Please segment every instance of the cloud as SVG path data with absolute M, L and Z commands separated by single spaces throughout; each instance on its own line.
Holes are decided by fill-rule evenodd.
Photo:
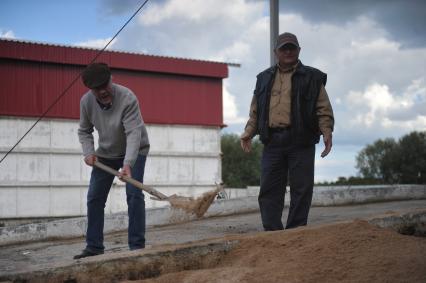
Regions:
M 100 39 L 91 39 L 87 41 L 74 43 L 75 46 L 85 47 L 92 48 L 96 48 L 103 49 L 106 45 L 107 43 L 111 41 L 112 37 L 108 37 L 110 38 Z M 107 50 L 112 49 L 116 41 L 116 39 L 114 39 L 109 45 L 107 48 Z
M 129 26 L 127 31 L 120 36 L 118 47 L 123 46 L 136 51 L 140 48 L 148 49 L 151 54 L 184 57 L 200 59 L 206 59 L 217 58 L 224 48 L 234 45 L 236 40 L 242 37 L 245 29 L 249 29 L 253 22 L 262 16 L 262 9 L 264 3 L 253 3 L 248 5 L 242 0 L 229 1 L 221 0 L 172 0 L 161 2 L 152 2 L 138 15 L 137 22 Z
M 419 78 L 421 79 L 413 80 L 404 92 L 402 98 L 406 102 L 400 107 L 393 108 L 389 113 L 389 119 L 397 121 L 407 121 L 417 119 L 421 116 L 426 117 L 426 84 L 424 78 Z
M 355 127 L 372 128 L 390 128 L 395 131 L 399 128 L 406 129 L 426 129 L 426 125 L 423 121 L 423 118 L 426 118 L 426 87 L 423 79 L 413 80 L 402 95 L 398 95 L 391 93 L 388 86 L 375 83 L 368 86 L 364 92 L 350 92 L 346 99 L 348 105 L 360 109 L 356 115 L 348 122 Z
M 224 84 L 223 91 L 223 113 L 224 123 L 227 124 L 240 124 L 246 122 L 246 119 L 243 117 L 239 117 L 238 115 L 238 111 L 236 103 L 236 98 L 234 95 L 230 94 L 228 90 L 227 89 L 226 84 Z
M 374 1 L 366 0 L 349 1 L 333 0 L 322 1 L 314 0 L 306 0 L 302 1 L 280 1 L 279 10 L 283 13 L 293 13 L 301 15 L 313 25 L 324 24 L 330 24 L 338 26 L 345 25 L 360 17 L 366 17 L 374 19 L 376 23 L 386 31 L 386 38 L 402 42 L 402 47 L 412 48 L 426 46 L 426 37 L 422 36 L 426 22 L 426 1 L 422 0 L 413 0 L 409 2 L 402 0 L 378 0 Z
M 0 29 L 0 37 L 2 38 L 15 39 L 17 38 L 12 30 L 4 30 Z
M 348 121 L 351 124 L 358 126 L 370 128 L 379 124 L 385 127 L 390 126 L 387 117 L 389 110 L 396 109 L 400 107 L 407 108 L 409 102 L 402 100 L 398 100 L 390 93 L 387 85 L 382 85 L 375 83 L 366 88 L 365 92 L 357 92 L 351 91 L 347 97 L 347 104 L 360 110 L 352 119 Z
M 254 3 L 250 6 L 243 0 L 223 1 L 225 0 L 171 0 L 161 4 L 153 3 L 148 7 L 143 16 L 138 19 L 146 26 L 156 25 L 165 21 L 170 21 L 177 20 L 192 24 L 198 24 L 205 25 L 211 23 L 217 25 L 224 21 L 227 23 L 232 23 L 238 26 L 247 22 L 252 14 L 257 12 L 257 8 L 264 5 L 260 3 Z
M 143 3 L 142 1 L 126 0 L 119 0 L 121 1 L 113 0 L 101 0 L 101 5 L 99 9 L 99 12 L 104 15 L 121 15 L 135 12 L 138 7 Z

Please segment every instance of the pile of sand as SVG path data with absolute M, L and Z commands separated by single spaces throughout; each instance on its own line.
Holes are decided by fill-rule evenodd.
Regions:
M 401 235 L 394 231 L 376 227 L 365 221 L 356 221 L 349 223 L 342 223 L 313 227 L 307 227 L 290 230 L 258 233 L 254 235 L 246 235 L 227 237 L 229 239 L 238 239 L 241 243 L 225 256 L 218 266 L 210 269 L 194 270 L 165 274 L 157 278 L 131 282 L 244 282 L 274 282 L 412 282 L 426 282 L 426 238 Z

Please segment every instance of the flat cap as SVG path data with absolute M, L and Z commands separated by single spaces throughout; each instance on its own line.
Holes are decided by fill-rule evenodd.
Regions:
M 101 86 L 109 82 L 111 75 L 110 69 L 107 64 L 103 63 L 93 63 L 89 65 L 88 65 L 82 74 L 82 80 L 85 86 L 91 89 L 93 89 Z

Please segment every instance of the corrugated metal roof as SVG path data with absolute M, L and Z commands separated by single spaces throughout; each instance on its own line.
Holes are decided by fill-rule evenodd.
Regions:
M 156 72 L 201 76 L 224 78 L 228 77 L 228 72 L 227 63 L 190 59 L 160 56 L 120 51 L 109 50 L 105 50 L 102 54 L 96 61 L 108 63 L 112 68 L 116 68 L 132 70 Z M 101 49 L 90 48 L 75 46 L 59 45 L 29 41 L 25 41 L 12 39 L 0 38 L 0 58 L 6 58 L 35 61 L 39 61 L 80 65 L 87 65 L 99 53 Z

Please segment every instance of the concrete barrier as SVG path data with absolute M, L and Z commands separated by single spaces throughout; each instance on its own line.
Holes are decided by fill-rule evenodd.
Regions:
M 372 186 L 341 186 L 319 187 L 315 187 L 312 204 L 318 206 L 324 206 L 341 205 L 388 201 L 424 199 L 426 198 L 426 185 L 376 185 Z
M 312 206 L 326 206 L 356 204 L 375 202 L 402 200 L 409 200 L 426 199 L 426 185 L 399 185 L 397 186 L 350 186 L 328 187 L 315 187 L 314 192 Z M 52 221 L 0 228 L 0 246 L 17 243 L 59 238 L 67 238 L 85 236 L 87 225 L 87 221 L 86 217 L 78 217 Z M 208 210 L 204 217 L 221 216 L 258 211 L 258 207 L 257 196 L 259 187 L 250 187 L 246 189 L 246 196 L 232 199 L 220 199 L 215 201 Z M 163 207 L 161 208 L 152 208 L 146 210 L 146 220 L 147 226 L 163 225 L 194 220 L 195 216 L 174 210 L 169 207 Z M 105 225 L 104 229 L 105 233 L 109 233 L 127 229 L 128 223 L 127 212 L 105 215 Z M 289 197 L 286 197 L 285 205 L 289 205 Z M 239 196 L 243 195 L 241 191 L 237 195 Z

